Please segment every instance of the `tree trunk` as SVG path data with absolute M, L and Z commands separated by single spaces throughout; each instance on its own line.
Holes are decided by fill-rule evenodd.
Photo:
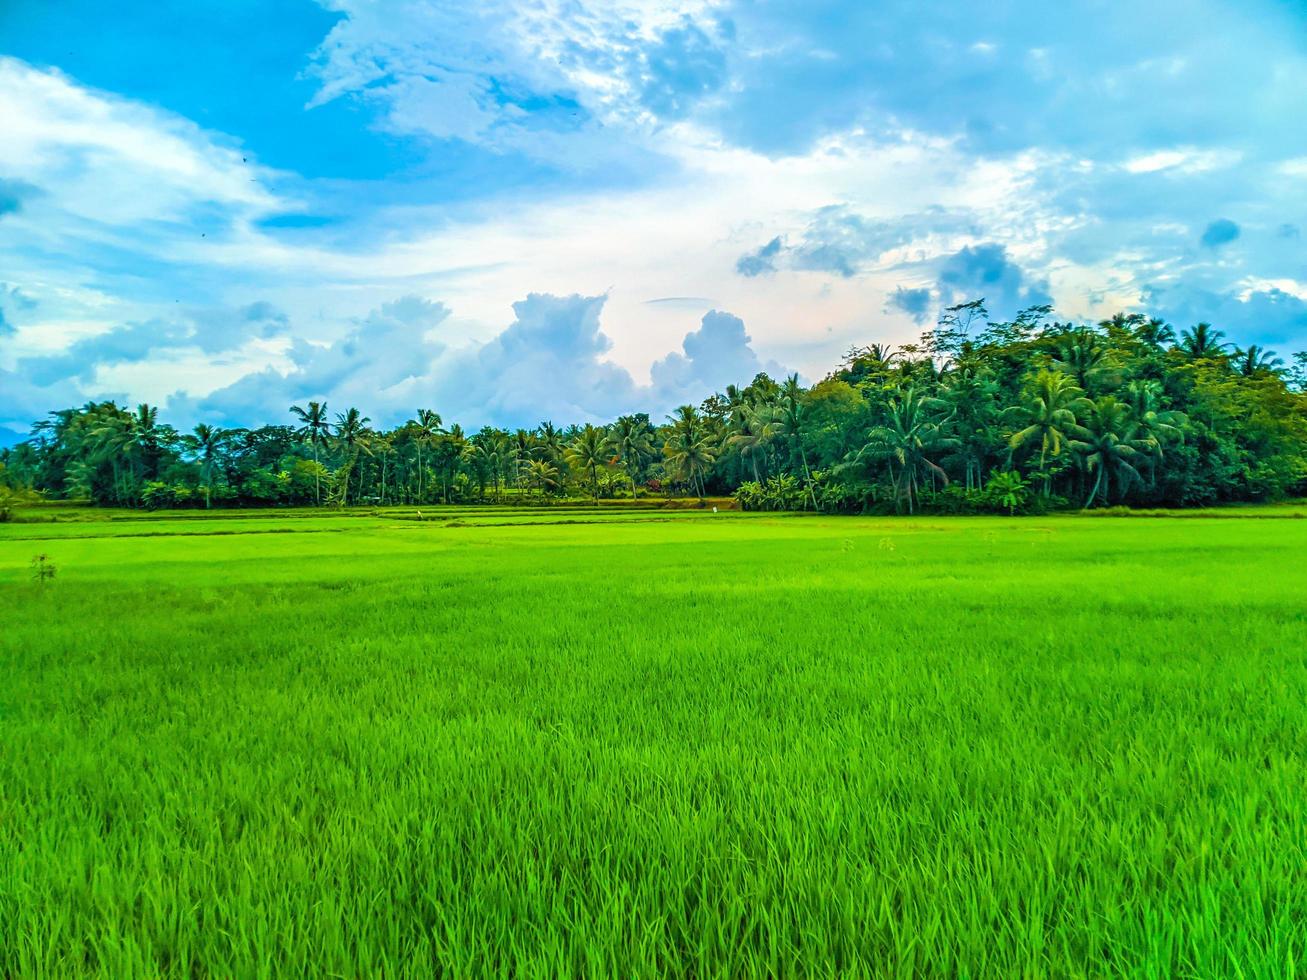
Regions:
M 315 505 L 320 507 L 321 503 L 320 496 L 320 488 L 318 444 L 314 437 L 312 443 L 315 466 L 314 475 L 315 473 Z
M 418 474 L 418 494 L 417 501 L 419 504 L 423 502 L 423 469 L 422 460 L 421 441 L 417 440 L 415 443 L 417 451 Z
M 799 446 L 801 459 L 803 466 L 806 486 L 812 507 L 815 512 L 818 509 L 809 468 L 806 459 L 806 454 L 800 442 Z
M 1103 478 L 1103 468 L 1100 467 L 1093 487 L 1083 509 L 1088 509 L 1097 497 L 1100 485 Z

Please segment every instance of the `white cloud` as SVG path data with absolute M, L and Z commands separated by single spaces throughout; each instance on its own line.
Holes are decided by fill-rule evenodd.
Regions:
M 1237 165 L 1243 156 L 1240 152 L 1232 150 L 1201 150 L 1193 148 L 1179 148 L 1155 151 L 1130 158 L 1123 165 L 1123 169 L 1132 174 L 1144 174 L 1160 172 L 1171 172 L 1187 175 L 1228 168 Z
M 261 183 L 263 172 L 244 163 L 239 148 L 223 145 L 189 121 L 137 103 L 80 86 L 56 70 L 41 71 L 13 58 L 0 57 L 0 118 L 4 118 L 4 133 L 0 143 L 0 167 L 6 175 L 28 181 L 42 192 L 30 206 L 42 210 L 51 209 L 89 223 L 121 228 L 145 222 L 186 220 L 197 203 L 220 205 L 238 214 L 271 210 L 278 201 Z

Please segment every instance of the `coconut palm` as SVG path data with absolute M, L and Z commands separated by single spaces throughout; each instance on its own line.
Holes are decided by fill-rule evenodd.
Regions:
M 556 490 L 559 484 L 559 471 L 553 464 L 545 460 L 532 459 L 527 461 L 525 473 L 527 485 L 539 489 L 542 499 L 547 494 Z
M 116 411 L 100 414 L 90 433 L 92 444 L 90 459 L 98 464 L 109 462 L 112 475 L 112 485 L 115 500 L 120 503 L 129 502 L 130 496 L 128 486 L 135 471 L 136 450 L 137 446 L 132 416 Z
M 610 458 L 606 431 L 587 422 L 582 429 L 565 450 L 565 457 L 572 466 L 588 472 L 594 502 L 598 504 L 598 469 L 607 465 Z
M 158 423 L 158 408 L 144 403 L 138 405 L 132 419 L 133 444 L 141 459 L 143 474 L 146 479 L 152 479 L 156 474 L 160 450 L 160 433 Z
M 1154 317 L 1145 320 L 1137 325 L 1135 332 L 1135 339 L 1145 347 L 1154 351 L 1158 351 L 1175 342 L 1176 337 L 1174 329 L 1162 319 Z
M 703 479 L 716 458 L 718 439 L 693 406 L 685 405 L 678 408 L 673 415 L 668 417 L 673 426 L 663 446 L 664 456 L 671 471 L 678 478 L 686 481 L 694 488 L 700 500 L 705 496 Z
M 944 406 L 941 400 L 924 395 L 910 385 L 890 398 L 886 409 L 884 423 L 868 429 L 866 443 L 848 462 L 855 463 L 868 459 L 878 459 L 886 462 L 891 483 L 895 491 L 896 508 L 906 501 L 909 514 L 914 512 L 914 501 L 919 496 L 922 480 L 938 478 L 945 484 L 949 483 L 947 473 L 931 457 L 956 446 L 958 440 L 944 435 L 941 423 L 933 416 Z
M 1269 351 L 1257 345 L 1251 345 L 1246 349 L 1236 349 L 1234 355 L 1235 361 L 1234 365 L 1237 372 L 1244 377 L 1252 377 L 1262 374 L 1278 372 L 1284 365 L 1283 359 L 1277 356 L 1274 351 Z
M 1184 441 L 1184 426 L 1187 422 L 1187 417 L 1183 412 L 1167 410 L 1161 407 L 1162 387 L 1159 382 L 1148 380 L 1135 380 L 1126 385 L 1124 402 L 1130 409 L 1129 441 L 1145 452 L 1149 461 L 1149 486 L 1155 485 L 1156 466 L 1162 462 L 1164 448 L 1167 443 Z
M 1191 329 L 1182 331 L 1181 340 L 1177 348 L 1186 360 L 1213 359 L 1222 358 L 1230 344 L 1222 342 L 1223 332 L 1214 329 L 1209 323 L 1200 322 Z
M 1087 328 L 1080 328 L 1064 336 L 1057 348 L 1057 355 L 1053 363 L 1054 368 L 1070 376 L 1080 388 L 1088 393 L 1101 381 L 1107 381 L 1113 367 L 1108 350 L 1097 333 Z
M 1143 457 L 1140 450 L 1132 441 L 1130 407 L 1109 394 L 1093 401 L 1081 422 L 1074 427 L 1075 438 L 1070 445 L 1079 457 L 1087 472 L 1096 476 L 1084 505 L 1087 509 L 1101 496 L 1104 502 L 1110 502 L 1114 482 L 1120 494 L 1124 494 L 1133 480 L 1142 478 L 1135 464 Z
M 994 425 L 998 417 L 997 386 L 988 370 L 967 364 L 952 371 L 945 377 L 940 397 L 951 410 L 952 429 L 959 441 L 959 455 L 963 462 L 965 486 L 968 490 L 980 488 L 994 438 Z
M 556 467 L 563 460 L 564 448 L 562 433 L 558 429 L 551 421 L 546 420 L 539 425 L 538 430 L 539 435 L 534 450 L 537 457 L 548 462 Z
M 387 503 L 386 492 L 388 468 L 391 459 L 395 454 L 394 438 L 393 434 L 376 433 L 369 433 L 365 443 L 368 454 L 373 457 L 380 459 L 380 485 L 378 499 L 383 506 Z
M 1021 427 L 1008 439 L 1011 452 L 1037 441 L 1040 450 L 1039 467 L 1043 482 L 1042 494 L 1046 497 L 1051 493 L 1051 477 L 1046 468 L 1049 458 L 1060 456 L 1077 421 L 1077 413 L 1088 408 L 1089 403 L 1083 396 L 1083 390 L 1064 373 L 1041 370 L 1035 378 L 1024 405 L 1011 407 L 1005 414 L 1017 420 Z
M 297 406 L 291 406 L 290 411 L 303 424 L 296 431 L 296 436 L 310 444 L 315 464 L 319 464 L 319 447 L 325 445 L 330 431 L 330 424 L 327 418 L 327 402 L 309 401 L 307 409 Z M 319 467 L 314 467 L 315 504 L 321 506 L 319 471 Z
M 200 464 L 202 477 L 205 487 L 206 508 L 210 508 L 212 503 L 214 471 L 220 454 L 227 440 L 229 433 L 206 423 L 199 423 L 194 428 L 191 435 L 186 438 L 186 445 Z
M 467 446 L 467 439 L 461 426 L 455 423 L 437 437 L 434 446 L 434 453 L 441 479 L 442 499 L 445 504 L 450 503 L 450 491 L 455 481 L 460 464 L 464 459 Z
M 638 497 L 637 477 L 650 457 L 654 454 L 649 423 L 646 416 L 626 415 L 618 418 L 609 429 L 607 443 L 609 449 L 621 464 L 631 484 L 633 500 Z M 733 386 L 729 386 L 727 390 L 729 400 Z
M 801 464 L 807 494 L 814 510 L 818 507 L 803 440 L 805 428 L 805 405 L 802 388 L 795 373 L 787 378 L 783 385 L 773 418 L 776 435 L 790 444 L 791 464 L 797 458 Z
M 345 470 L 342 491 L 341 506 L 348 506 L 348 489 L 349 479 L 358 461 L 359 454 L 363 448 L 367 433 L 366 426 L 371 420 L 367 417 L 362 416 L 358 409 L 351 407 L 344 413 L 337 413 L 334 428 L 334 438 L 345 459 Z M 360 478 L 360 494 L 362 484 Z
M 777 411 L 773 405 L 759 405 L 746 410 L 734 432 L 727 437 L 726 441 L 728 445 L 737 449 L 742 457 L 748 460 L 751 465 L 755 482 L 762 483 L 758 463 L 759 457 L 766 459 L 766 452 L 777 434 Z
M 439 414 L 429 409 L 418 409 L 414 418 L 407 423 L 411 428 L 416 455 L 418 484 L 417 499 L 420 504 L 424 499 L 424 468 L 422 456 L 423 448 L 430 446 L 432 440 L 442 431 L 443 421 Z

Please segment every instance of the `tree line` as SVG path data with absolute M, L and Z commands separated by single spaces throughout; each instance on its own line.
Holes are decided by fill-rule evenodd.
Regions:
M 624 415 L 607 425 L 541 423 L 533 429 L 483 427 L 471 434 L 431 409 L 419 409 L 400 426 L 377 427 L 355 406 L 333 413 L 324 400 L 289 406 L 287 424 L 225 429 L 204 422 L 184 433 L 160 420 L 155 406 L 124 407 L 108 400 L 55 411 L 34 425 L 31 438 L 0 454 L 0 485 L 120 507 L 419 505 L 648 497 L 661 495 L 734 496 L 747 509 L 817 509 L 836 512 L 1025 512 L 1096 505 L 1188 506 L 1307 495 L 1307 353 L 1295 354 L 1290 363 L 1258 346 L 1236 347 L 1207 322 L 1178 332 L 1160 319 L 1124 313 L 1093 325 L 1057 322 L 1048 306 L 1031 307 L 1010 321 L 994 322 L 980 300 L 951 307 L 915 344 L 858 346 L 827 377 L 807 388 L 794 375 L 778 382 L 765 374 L 677 409 L 659 424 L 645 414 Z

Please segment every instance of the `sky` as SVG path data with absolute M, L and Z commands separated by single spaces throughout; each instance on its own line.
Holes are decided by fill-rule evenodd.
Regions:
M 605 421 L 624 411 L 664 412 L 764 370 L 819 380 L 852 345 L 913 341 L 945 305 L 983 297 L 995 319 L 1032 304 L 1053 303 L 1061 319 L 1096 320 L 1122 310 L 1161 315 L 1181 329 L 1206 319 L 1240 344 L 1258 343 L 1287 354 L 1307 347 L 1307 10 L 1302 0 L 884 2 L 857 0 L 258 0 L 2 1 L 0 5 L 0 443 L 14 440 L 47 411 L 97 398 L 156 404 L 178 425 L 285 423 L 289 404 L 326 399 L 334 412 L 357 405 L 378 424 L 396 424 L 426 406 L 466 426 Z

